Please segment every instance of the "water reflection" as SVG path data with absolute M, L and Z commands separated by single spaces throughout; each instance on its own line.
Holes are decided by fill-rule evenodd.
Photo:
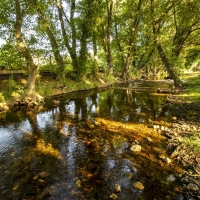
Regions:
M 165 97 L 161 96 L 156 96 L 150 93 L 135 93 L 134 91 L 109 89 L 96 93 L 91 91 L 83 94 L 75 93 L 59 99 L 61 103 L 58 107 L 54 107 L 50 104 L 46 104 L 46 109 L 38 114 L 30 113 L 26 115 L 22 113 L 14 113 L 11 119 L 9 114 L 5 117 L 7 125 L 1 125 L 0 130 L 0 172 L 1 182 L 0 195 L 1 199 L 109 199 L 110 195 L 114 192 L 113 188 L 116 183 L 121 185 L 122 192 L 116 194 L 119 199 L 149 199 L 149 194 L 152 199 L 160 197 L 163 198 L 169 194 L 174 198 L 178 199 L 179 195 L 171 191 L 172 186 L 163 182 L 174 167 L 168 166 L 164 166 L 161 160 L 157 160 L 158 154 L 162 152 L 159 145 L 161 137 L 158 133 L 147 128 L 150 119 L 162 120 L 159 118 L 159 111 L 161 104 L 165 101 Z M 142 153 L 135 154 L 130 151 L 130 146 L 137 139 L 143 147 Z M 145 191 L 139 191 L 133 188 L 133 184 L 137 181 L 142 182 L 145 186 Z M 145 139 L 150 134 L 154 141 L 150 145 Z M 148 157 L 151 152 L 152 158 Z

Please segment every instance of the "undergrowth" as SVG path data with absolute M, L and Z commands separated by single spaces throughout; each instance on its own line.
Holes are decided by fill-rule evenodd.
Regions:
M 193 150 L 195 152 L 200 153 L 200 132 L 197 132 L 193 133 L 188 136 L 186 136 L 181 139 L 181 143 Z

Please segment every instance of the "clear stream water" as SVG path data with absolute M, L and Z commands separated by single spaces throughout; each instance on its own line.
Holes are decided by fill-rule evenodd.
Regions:
M 47 99 L 46 103 L 40 107 L 40 112 L 32 112 L 26 113 L 22 111 L 0 115 L 0 199 L 4 200 L 23 199 L 35 199 L 69 200 L 90 199 L 92 200 L 109 199 L 112 194 L 116 195 L 118 199 L 127 200 L 140 199 L 184 199 L 184 195 L 179 192 L 180 185 L 177 180 L 172 180 L 169 178 L 175 176 L 182 171 L 174 162 L 167 164 L 162 161 L 159 156 L 166 153 L 166 142 L 162 134 L 150 128 L 153 123 L 170 125 L 171 114 L 167 110 L 162 116 L 160 111 L 162 106 L 166 100 L 166 95 L 159 95 L 152 90 L 152 88 L 159 85 L 153 85 L 150 90 L 140 91 L 130 90 L 130 85 L 123 85 L 123 89 L 119 84 L 116 89 L 112 88 L 97 91 L 77 92 L 55 98 L 61 102 L 57 106 L 52 104 L 52 98 Z M 133 143 L 138 143 L 142 146 L 142 151 L 137 153 L 130 152 L 130 148 Z M 144 190 L 139 190 L 133 187 L 135 182 L 141 182 L 144 186 Z M 121 185 L 121 192 L 115 193 L 115 184 Z M 148 141 L 147 137 L 151 138 L 152 142 Z

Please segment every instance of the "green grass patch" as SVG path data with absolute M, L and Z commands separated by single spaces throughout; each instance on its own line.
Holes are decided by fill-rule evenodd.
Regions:
M 185 100 L 194 101 L 200 101 L 200 76 L 198 75 L 191 77 L 187 77 L 185 80 L 184 86 L 186 87 L 186 90 L 182 93 L 179 95 L 184 97 L 187 99 Z
M 181 143 L 193 150 L 194 152 L 199 153 L 200 153 L 200 132 L 196 132 L 188 136 L 184 137 L 181 139 Z

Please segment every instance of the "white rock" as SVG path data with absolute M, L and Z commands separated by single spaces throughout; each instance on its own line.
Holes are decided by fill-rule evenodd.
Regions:
M 170 174 L 167 178 L 168 181 L 171 182 L 175 181 L 176 179 L 174 175 L 172 174 Z
M 166 158 L 163 158 L 164 162 L 167 164 L 171 163 L 171 159 L 168 158 L 168 157 L 164 157 Z
M 140 152 L 141 150 L 141 146 L 137 144 L 133 145 L 130 149 L 131 151 L 136 152 Z
M 150 142 L 154 141 L 149 137 L 145 138 Z

